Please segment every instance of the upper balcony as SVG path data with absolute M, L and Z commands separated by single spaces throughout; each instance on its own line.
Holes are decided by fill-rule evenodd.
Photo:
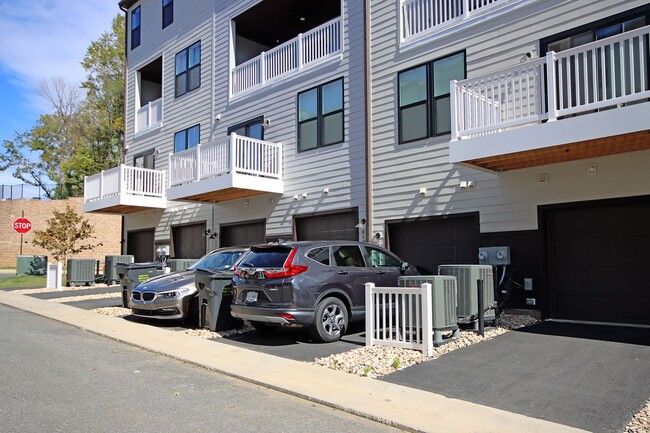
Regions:
M 276 0 L 272 2 L 261 2 L 233 19 L 234 37 L 232 48 L 233 67 L 230 73 L 230 94 L 234 97 L 249 93 L 279 80 L 287 78 L 327 61 L 339 57 L 342 51 L 343 39 L 340 0 L 322 0 L 315 4 L 298 0 Z
M 140 133 L 156 127 L 160 126 L 162 122 L 162 98 L 149 102 L 145 105 L 137 109 L 136 116 L 135 132 Z
M 137 107 L 135 121 L 135 133 L 138 134 L 160 127 L 162 124 L 163 111 L 162 94 L 162 56 L 153 61 L 138 70 L 136 76 L 136 86 L 135 101 Z
M 282 168 L 282 143 L 274 143 L 237 135 L 233 133 L 229 136 L 205 145 L 201 145 L 169 156 L 169 180 L 168 199 L 173 200 L 215 203 L 222 201 L 248 197 L 265 193 L 283 193 Z
M 648 51 L 649 45 L 650 25 L 639 29 L 557 53 L 551 51 L 543 58 L 535 59 L 504 70 L 465 80 L 451 82 L 452 138 L 450 145 L 450 162 L 470 165 L 494 171 L 503 171 L 641 150 L 650 148 L 650 61 Z
M 84 197 L 83 208 L 84 212 L 90 212 L 124 214 L 146 210 L 154 208 L 162 209 L 166 208 L 165 179 L 165 171 L 128 166 L 121 165 L 84 178 Z
M 401 0 L 400 9 L 401 13 L 400 32 L 400 43 L 406 44 L 432 36 L 461 25 L 465 26 L 474 21 L 478 22 L 480 18 L 492 14 L 497 14 L 515 6 L 524 0 Z

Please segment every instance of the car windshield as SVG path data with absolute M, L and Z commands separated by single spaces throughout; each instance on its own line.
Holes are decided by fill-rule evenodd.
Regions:
M 282 268 L 292 249 L 285 247 L 276 246 L 274 247 L 253 247 L 249 253 L 243 258 L 239 265 L 244 267 L 267 268 Z
M 217 251 L 209 254 L 200 259 L 188 269 L 190 270 L 203 269 L 222 270 L 229 270 L 233 268 L 236 261 L 242 255 L 243 251 L 241 250 L 230 250 L 226 251 Z

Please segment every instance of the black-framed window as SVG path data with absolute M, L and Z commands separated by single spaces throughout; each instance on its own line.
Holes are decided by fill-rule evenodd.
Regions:
M 229 127 L 227 131 L 228 135 L 235 133 L 239 135 L 262 140 L 264 139 L 263 116 L 261 116 Z
M 131 50 L 139 46 L 141 41 L 141 6 L 137 6 L 131 13 Z
M 155 167 L 155 155 L 153 151 L 150 152 L 134 156 L 133 161 L 133 167 L 152 169 L 156 168 Z
M 175 133 L 174 138 L 174 151 L 175 153 L 183 151 L 195 147 L 199 144 L 200 140 L 200 125 L 198 124 L 191 127 Z
M 173 9 L 173 0 L 162 0 L 162 27 L 163 29 L 169 25 L 173 23 L 174 14 Z
M 342 142 L 344 138 L 343 123 L 344 119 L 343 98 L 343 78 L 326 83 L 298 94 L 298 151 L 304 151 Z
M 405 143 L 426 138 L 451 133 L 450 81 L 464 79 L 466 75 L 465 51 L 434 60 L 398 73 L 399 143 Z
M 201 63 L 201 42 L 198 41 L 182 51 L 176 54 L 175 63 L 175 96 L 177 97 L 182 95 L 199 87 L 201 79 L 200 73 Z

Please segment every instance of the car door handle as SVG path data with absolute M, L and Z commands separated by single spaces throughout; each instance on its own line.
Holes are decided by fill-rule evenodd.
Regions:
M 337 271 L 337 274 L 342 275 L 347 275 L 348 273 L 348 271 Z
M 387 273 L 384 271 L 377 271 L 378 276 L 379 275 L 383 275 Z

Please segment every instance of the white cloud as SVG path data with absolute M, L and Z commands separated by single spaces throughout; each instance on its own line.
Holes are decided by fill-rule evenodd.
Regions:
M 84 70 L 80 63 L 89 45 L 103 33 L 109 31 L 112 20 L 120 11 L 115 0 L 0 0 L 1 13 L 0 17 L 0 70 L 5 79 L 11 80 L 15 86 L 21 87 L 33 101 L 39 81 L 53 77 L 62 76 L 72 83 L 80 83 L 84 78 Z

